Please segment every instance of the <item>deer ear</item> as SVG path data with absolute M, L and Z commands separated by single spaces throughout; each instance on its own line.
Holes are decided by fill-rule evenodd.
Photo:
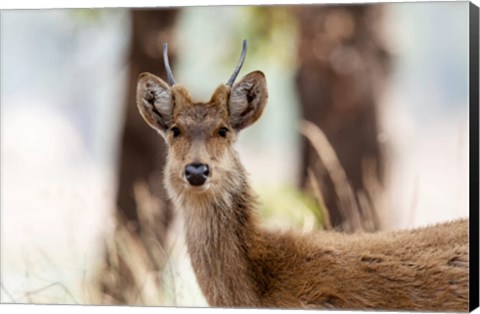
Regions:
M 169 126 L 171 122 L 173 113 L 173 99 L 171 90 L 167 83 L 151 73 L 141 73 L 138 79 L 136 100 L 138 109 L 139 109 L 140 113 L 148 125 L 157 130 L 164 132 Z
M 263 73 L 259 71 L 255 71 L 248 74 L 237 83 L 232 88 L 229 100 L 229 112 L 232 125 L 235 129 L 239 130 L 245 128 L 258 120 L 262 113 L 268 98 L 268 94 L 265 77 Z

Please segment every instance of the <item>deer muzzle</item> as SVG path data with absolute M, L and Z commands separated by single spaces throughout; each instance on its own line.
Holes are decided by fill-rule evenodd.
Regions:
M 193 164 L 188 164 L 185 168 L 185 177 L 191 186 L 200 186 L 204 184 L 208 178 L 209 174 L 209 168 L 207 164 L 197 163 L 191 163 Z

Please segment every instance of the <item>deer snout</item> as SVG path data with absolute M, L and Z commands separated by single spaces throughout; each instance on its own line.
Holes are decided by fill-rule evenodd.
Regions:
M 191 185 L 195 186 L 199 186 L 205 183 L 209 175 L 209 168 L 207 164 L 197 163 L 191 163 L 193 164 L 188 164 L 185 169 L 185 176 L 187 180 Z

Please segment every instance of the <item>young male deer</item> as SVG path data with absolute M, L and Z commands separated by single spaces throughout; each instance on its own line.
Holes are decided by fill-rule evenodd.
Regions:
M 315 308 L 435 310 L 450 311 L 466 311 L 468 306 L 468 281 L 467 220 L 458 221 L 415 230 L 389 233 L 358 234 L 348 235 L 335 232 L 319 232 L 312 234 L 304 234 L 293 231 L 275 232 L 260 228 L 255 214 L 256 198 L 249 185 L 246 173 L 233 146 L 239 132 L 259 119 L 267 101 L 267 89 L 264 74 L 259 71 L 252 72 L 233 85 L 245 58 L 247 44 L 244 40 L 240 62 L 228 82 L 219 86 L 208 102 L 194 102 L 184 87 L 176 84 L 168 63 L 167 46 L 163 47 L 169 85 L 153 74 L 144 73 L 139 76 L 137 91 L 137 106 L 145 121 L 162 135 L 168 146 L 167 161 L 164 176 L 166 189 L 175 207 L 183 212 L 187 247 L 198 282 L 209 304 L 214 306 Z

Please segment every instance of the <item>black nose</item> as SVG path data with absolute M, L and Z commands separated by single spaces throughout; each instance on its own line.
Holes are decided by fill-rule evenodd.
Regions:
M 185 176 L 189 183 L 194 186 L 199 186 L 203 184 L 205 184 L 204 183 L 208 177 L 209 173 L 208 165 L 199 163 L 194 163 L 187 165 L 185 169 Z

